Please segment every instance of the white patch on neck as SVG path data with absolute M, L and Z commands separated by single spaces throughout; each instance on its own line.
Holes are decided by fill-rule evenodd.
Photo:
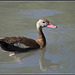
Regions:
M 40 26 L 37 22 L 37 27 L 39 30 Z
M 37 23 L 37 27 L 39 30 L 40 26 L 39 24 L 44 20 L 39 20 Z

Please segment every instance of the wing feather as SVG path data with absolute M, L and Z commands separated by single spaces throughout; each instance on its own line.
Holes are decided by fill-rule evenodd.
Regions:
M 19 43 L 15 43 L 14 46 L 16 46 L 20 48 L 30 48 L 30 46 L 26 46 L 25 44 Z
M 40 46 L 35 40 L 25 37 L 16 36 L 14 37 L 0 37 L 0 41 L 2 41 L 8 43 L 10 45 L 20 48 L 26 49 L 27 47 L 27 49 L 30 48 L 28 49 L 32 48 L 36 48 L 34 49 L 39 48 L 40 48 Z

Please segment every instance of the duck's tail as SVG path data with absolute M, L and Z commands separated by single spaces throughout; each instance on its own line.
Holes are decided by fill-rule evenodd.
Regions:
M 6 43 L 2 41 L 4 37 L 0 37 L 0 45 Z
M 0 41 L 0 45 L 6 45 L 7 43 L 3 41 Z
M 2 41 L 0 41 L 0 47 L 5 50 L 6 50 L 6 49 L 8 45 L 6 42 Z

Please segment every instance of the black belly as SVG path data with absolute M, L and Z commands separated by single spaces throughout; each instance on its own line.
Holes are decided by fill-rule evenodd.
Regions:
M 0 40 L 0 45 L 3 50 L 13 52 L 18 53 L 27 52 L 33 50 L 35 50 L 41 47 L 39 46 L 38 48 L 34 47 L 36 48 L 20 48 L 11 44 L 1 41 Z

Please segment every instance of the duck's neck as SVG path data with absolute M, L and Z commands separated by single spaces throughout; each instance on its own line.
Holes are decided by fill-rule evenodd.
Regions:
M 42 30 L 42 28 L 37 28 L 37 29 L 39 36 L 38 40 L 37 41 L 41 48 L 43 48 L 46 44 L 46 40 Z

